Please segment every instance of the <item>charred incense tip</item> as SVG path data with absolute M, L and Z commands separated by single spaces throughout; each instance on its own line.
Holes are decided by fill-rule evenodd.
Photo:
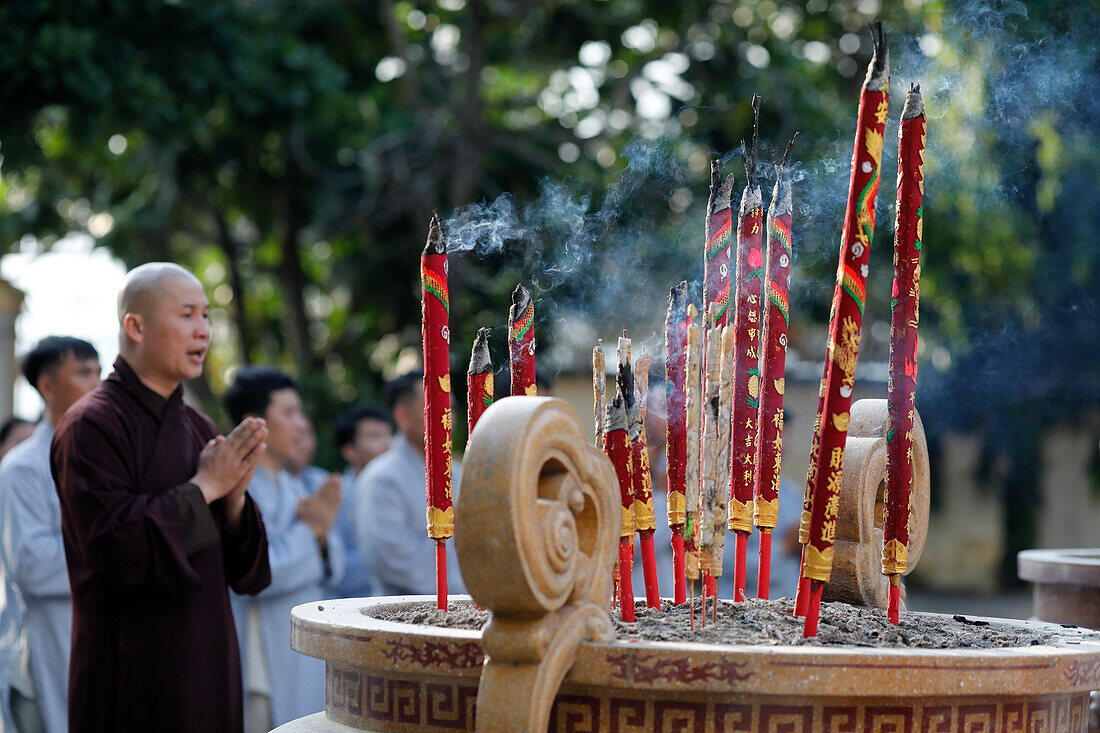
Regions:
M 617 430 L 627 431 L 628 427 L 628 409 L 624 401 L 624 395 L 620 393 L 614 396 L 607 406 L 606 427 L 605 434 Z
M 423 251 L 423 255 L 438 254 L 446 254 L 446 245 L 442 229 L 442 223 L 438 213 L 433 212 L 429 227 L 426 245 Z
M 676 323 L 683 320 L 686 314 L 686 296 L 688 284 L 686 280 L 674 286 L 670 290 L 668 300 L 668 308 L 666 320 L 671 323 Z
M 881 21 L 876 21 L 872 27 L 872 38 L 874 49 L 863 88 L 870 91 L 885 91 L 889 84 L 889 58 L 886 35 Z
M 759 114 L 761 99 L 759 95 L 754 93 L 752 100 L 752 105 L 754 117 L 753 127 L 751 157 L 751 172 L 749 173 L 750 185 L 756 185 L 756 173 L 758 156 L 757 152 L 759 124 Z
M 492 371 L 492 365 L 491 358 L 488 346 L 488 337 L 491 329 L 486 328 L 479 328 L 476 334 L 472 349 L 471 358 L 468 370 L 468 375 L 476 375 Z
M 721 172 L 721 162 L 717 159 L 711 161 L 711 178 L 710 193 L 708 205 L 708 214 L 713 215 L 730 207 L 734 178 L 732 173 L 723 179 Z
M 925 111 L 919 84 L 911 84 L 903 110 L 902 117 L 903 120 L 916 118 L 923 115 Z
M 634 392 L 634 379 L 632 367 L 628 357 L 625 363 L 620 361 L 617 368 L 616 377 L 616 384 L 618 392 L 623 397 L 625 405 L 628 411 L 632 409 L 635 403 Z M 623 352 L 620 349 L 620 356 Z
M 794 144 L 800 132 L 796 131 L 788 143 L 781 161 L 780 166 L 783 168 L 788 168 L 791 158 Z
M 512 294 L 512 305 L 509 314 L 510 322 L 514 324 L 521 319 L 531 303 L 531 298 L 530 293 L 522 284 L 518 284 Z
M 745 217 L 754 209 L 762 205 L 762 196 L 756 179 L 755 170 L 756 164 L 754 151 L 750 157 L 745 140 L 742 138 L 742 153 L 748 178 L 747 182 L 742 194 L 739 212 L 740 217 Z

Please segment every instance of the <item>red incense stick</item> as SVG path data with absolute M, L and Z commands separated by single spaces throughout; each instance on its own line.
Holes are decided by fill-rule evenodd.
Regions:
M 446 554 L 445 540 L 453 536 L 454 514 L 452 503 L 451 427 L 451 383 L 449 371 L 449 308 L 447 252 L 439 215 L 433 215 L 426 245 L 421 257 L 422 317 L 424 415 L 426 476 L 427 524 L 428 536 L 436 541 L 437 606 L 443 610 L 447 609 Z
M 673 603 L 680 606 L 686 599 L 686 580 L 684 538 L 687 447 L 686 367 L 687 337 L 687 283 L 684 281 L 670 289 L 669 303 L 665 324 L 666 350 L 666 383 L 667 429 L 666 451 L 667 465 L 667 518 L 671 530 L 674 568 Z
M 648 396 L 648 384 L 651 356 L 644 350 L 635 362 L 633 378 L 634 388 L 633 403 L 630 407 L 634 473 L 634 507 L 636 529 L 639 537 L 647 602 L 648 608 L 661 608 L 653 538 L 656 525 L 649 460 L 649 452 L 645 425 Z
M 728 529 L 744 537 L 735 543 L 738 554 L 736 564 L 734 598 L 742 601 L 745 597 L 744 553 L 747 548 L 747 535 L 752 532 L 753 494 L 755 482 L 755 460 L 760 388 L 759 366 L 761 293 L 764 273 L 763 250 L 763 222 L 764 214 L 761 191 L 756 177 L 757 121 L 754 125 L 752 149 L 742 145 L 748 179 L 741 200 L 737 233 L 736 311 L 734 317 L 736 337 L 733 396 L 733 422 L 729 484 Z M 754 113 L 758 118 L 760 98 L 754 94 L 752 102 Z
M 782 455 L 783 405 L 785 386 L 785 363 L 789 317 L 789 281 L 792 252 L 791 231 L 792 208 L 790 175 L 788 165 L 794 141 L 792 137 L 781 164 L 776 169 L 776 180 L 767 219 L 767 262 L 765 274 L 766 291 L 763 307 L 763 321 L 760 401 L 756 458 L 753 523 L 760 533 L 757 598 L 769 598 L 772 532 L 778 524 L 780 476 Z
M 619 571 L 619 601 L 623 621 L 634 622 L 631 545 L 634 535 L 633 495 L 631 449 L 628 431 L 628 417 L 623 395 L 619 392 L 609 404 L 604 432 L 604 451 L 611 461 L 615 469 L 620 492 L 622 512 L 618 561 Z
M 533 326 L 534 306 L 529 291 L 520 284 L 512 293 L 512 304 L 509 314 L 509 340 L 511 395 L 536 395 L 535 372 L 535 343 Z
M 804 629 L 806 638 L 817 634 L 817 613 L 822 585 L 830 579 L 845 447 L 864 308 L 867 268 L 875 221 L 875 201 L 879 183 L 885 122 L 888 111 L 888 55 L 881 23 L 876 23 L 873 56 L 861 91 L 848 199 L 837 278 L 838 301 L 836 315 L 830 332 L 825 402 L 813 497 L 813 506 L 803 576 L 811 580 L 810 606 Z
M 494 395 L 494 381 L 493 368 L 487 342 L 489 328 L 478 329 L 472 349 L 471 358 L 468 370 L 468 387 L 467 394 L 468 436 L 472 434 L 477 423 L 484 411 L 492 404 Z
M 900 578 L 908 569 L 907 547 L 909 538 L 910 496 L 913 483 L 913 428 L 915 420 L 916 356 L 918 337 L 920 258 L 922 246 L 922 219 L 923 173 L 926 121 L 919 85 L 910 88 L 903 112 L 899 133 L 899 160 L 894 247 L 895 275 L 891 308 L 891 327 L 887 446 L 887 470 L 883 533 L 882 571 L 890 580 L 888 616 L 893 624 L 899 623 Z

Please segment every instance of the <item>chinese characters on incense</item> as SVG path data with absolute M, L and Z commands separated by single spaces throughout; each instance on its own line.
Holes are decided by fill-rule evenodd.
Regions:
M 758 437 L 756 448 L 753 523 L 760 532 L 757 598 L 768 599 L 770 592 L 770 577 L 772 534 L 778 523 L 779 497 L 783 424 L 783 403 L 785 388 L 785 365 L 789 319 L 789 283 L 792 252 L 791 228 L 792 220 L 791 178 L 788 165 L 794 142 L 792 138 L 777 172 L 767 219 L 767 245 L 761 343 Z
M 760 386 L 759 364 L 761 284 L 763 277 L 763 234 L 764 214 L 761 191 L 756 176 L 756 144 L 757 130 L 754 124 L 752 149 L 743 146 L 747 180 L 740 204 L 737 234 L 736 307 L 734 318 L 736 345 L 734 357 L 732 457 L 729 481 L 728 528 L 736 534 L 735 600 L 745 600 L 745 559 L 748 537 L 752 529 L 756 447 Z M 753 95 L 754 115 L 759 112 L 759 96 Z
M 899 622 L 900 578 L 908 569 L 908 549 L 911 489 L 913 482 L 913 436 L 917 363 L 920 263 L 922 232 L 923 171 L 926 124 L 923 103 L 918 86 L 913 86 L 908 93 L 900 124 L 894 251 L 894 277 L 892 298 L 887 443 L 887 470 L 883 536 L 882 571 L 890 580 L 888 616 L 895 625 Z
M 477 333 L 473 344 L 468 372 L 467 401 L 468 435 L 472 435 L 475 427 L 482 414 L 492 404 L 494 396 L 494 381 L 493 368 L 488 347 L 488 339 L 489 329 L 481 328 Z
M 449 304 L 447 250 L 439 217 L 433 214 L 425 247 L 421 257 L 423 372 L 427 526 L 428 536 L 436 541 L 436 568 L 437 606 L 443 610 L 447 609 L 446 540 L 454 535 L 454 512 L 452 504 L 451 383 L 449 369 Z
M 808 543 L 805 552 L 802 575 L 811 581 L 804 633 L 807 637 L 816 635 L 822 585 L 829 580 L 831 573 L 845 446 L 865 301 L 865 288 L 875 220 L 875 201 L 880 179 L 884 129 L 888 110 L 889 67 L 885 37 L 880 24 L 876 24 L 874 53 L 861 91 L 847 207 L 845 216 L 835 295 L 835 313 L 829 330 L 824 402 L 821 411 L 820 440 L 816 463 Z

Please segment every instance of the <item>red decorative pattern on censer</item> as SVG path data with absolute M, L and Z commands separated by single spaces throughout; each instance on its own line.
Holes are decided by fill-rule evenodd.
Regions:
M 484 654 L 479 644 L 473 643 L 458 646 L 429 641 L 415 643 L 400 641 L 390 643 L 381 654 L 394 663 L 401 662 L 410 662 L 424 667 L 439 666 L 449 669 L 469 669 L 481 667 L 484 661 Z
M 869 700 L 867 705 L 837 705 L 824 702 L 788 705 L 731 695 L 728 701 L 706 701 L 690 696 L 683 699 L 652 699 L 627 693 L 606 695 L 560 693 L 554 702 L 548 729 L 552 733 L 636 733 L 660 731 L 666 733 L 924 733 L 1083 733 L 1087 730 L 1088 693 L 988 701 L 969 698 L 925 700 L 915 705 L 897 705 L 897 701 Z M 329 719 L 378 731 L 406 731 L 475 730 L 477 688 L 472 679 L 457 683 L 441 677 L 428 679 L 404 678 L 329 664 L 327 668 L 326 707 Z M 642 679 L 670 679 L 664 666 L 649 665 L 644 658 L 641 665 L 613 661 L 620 672 L 641 670 Z
M 726 660 L 704 664 L 694 664 L 686 658 L 672 660 L 656 658 L 635 653 L 607 654 L 606 660 L 613 668 L 612 677 L 631 683 L 651 683 L 656 681 L 675 682 L 684 684 L 712 680 L 720 680 L 741 682 L 750 678 L 752 673 L 743 671 L 746 664 Z

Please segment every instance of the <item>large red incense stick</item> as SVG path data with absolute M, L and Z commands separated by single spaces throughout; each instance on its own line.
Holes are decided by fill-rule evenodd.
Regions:
M 888 616 L 895 625 L 899 622 L 900 578 L 908 569 L 907 547 L 909 536 L 910 498 L 913 481 L 913 429 L 915 418 L 915 396 L 917 369 L 916 355 L 918 340 L 920 257 L 922 246 L 922 219 L 923 173 L 926 121 L 919 85 L 910 88 L 903 112 L 899 133 L 899 160 L 894 247 L 895 275 L 891 308 L 891 329 L 887 445 L 887 470 L 883 536 L 882 571 L 890 580 Z
M 780 475 L 782 455 L 783 405 L 785 386 L 785 363 L 789 317 L 789 281 L 792 252 L 791 229 L 792 214 L 791 181 L 788 165 L 793 143 L 793 138 L 778 168 L 767 220 L 767 262 L 765 274 L 766 292 L 764 300 L 761 369 L 761 382 L 757 440 L 753 522 L 760 534 L 757 598 L 769 598 L 772 533 L 778 523 Z
M 670 290 L 669 303 L 665 325 L 666 346 L 667 462 L 667 518 L 671 530 L 674 567 L 673 601 L 677 606 L 686 602 L 686 583 L 684 549 L 684 536 L 687 450 L 686 373 L 687 327 L 686 296 L 687 284 L 685 280 Z
M 653 538 L 656 525 L 649 460 L 649 452 L 645 425 L 648 395 L 648 383 L 651 358 L 644 349 L 634 364 L 634 400 L 631 425 L 634 473 L 634 508 L 636 528 L 638 532 L 647 602 L 648 608 L 661 608 Z
M 724 179 L 721 175 L 721 162 L 714 159 L 711 163 L 711 182 L 705 231 L 706 238 L 704 268 L 704 297 L 703 310 L 704 316 L 711 312 L 710 305 L 717 302 L 719 306 L 713 321 L 707 321 L 706 328 L 721 327 L 727 324 L 727 312 L 730 299 L 731 266 L 730 245 L 732 234 L 732 214 L 730 200 L 735 177 L 731 174 Z
M 467 405 L 468 411 L 468 436 L 472 434 L 481 415 L 492 404 L 494 395 L 494 381 L 493 368 L 487 342 L 489 328 L 478 329 L 472 349 L 471 358 L 468 371 Z
M 734 600 L 745 600 L 745 555 L 748 535 L 752 532 L 753 499 L 757 429 L 760 387 L 759 368 L 761 293 L 764 273 L 763 250 L 763 224 L 764 214 L 761 191 L 756 178 L 756 149 L 757 127 L 755 123 L 751 150 L 743 144 L 743 151 L 748 179 L 741 200 L 737 233 L 737 260 L 734 326 L 736 337 L 734 368 L 731 459 L 729 483 L 728 528 L 737 534 Z M 759 96 L 754 95 L 752 102 L 755 115 L 759 110 Z
M 534 310 L 530 292 L 520 284 L 515 289 L 512 294 L 512 304 L 509 314 L 509 345 L 511 386 L 511 395 L 536 395 L 535 371 L 535 344 L 533 324 Z
M 609 404 L 604 433 L 604 450 L 612 462 L 616 472 L 620 493 L 622 510 L 619 549 L 619 603 L 623 621 L 634 622 L 631 548 L 635 531 L 633 509 L 632 459 L 628 427 L 628 417 L 624 399 L 621 393 L 615 396 Z
M 808 637 L 816 635 L 821 586 L 830 579 L 845 447 L 865 300 L 865 285 L 875 220 L 875 201 L 879 183 L 885 123 L 888 112 L 888 55 L 881 23 L 876 23 L 873 56 L 861 91 L 849 191 L 837 278 L 837 288 L 840 292 L 835 319 L 829 334 L 826 392 L 814 489 L 810 533 L 803 573 L 811 582 L 810 605 L 803 634 Z
M 428 536 L 437 542 L 436 564 L 437 604 L 440 609 L 447 610 L 446 551 L 444 542 L 454 534 L 454 513 L 452 502 L 451 430 L 452 426 L 451 399 L 451 383 L 449 371 L 449 305 L 447 253 L 441 223 L 437 215 L 433 215 L 426 245 L 421 257 L 423 366 L 424 418 L 426 471 L 427 527 Z

